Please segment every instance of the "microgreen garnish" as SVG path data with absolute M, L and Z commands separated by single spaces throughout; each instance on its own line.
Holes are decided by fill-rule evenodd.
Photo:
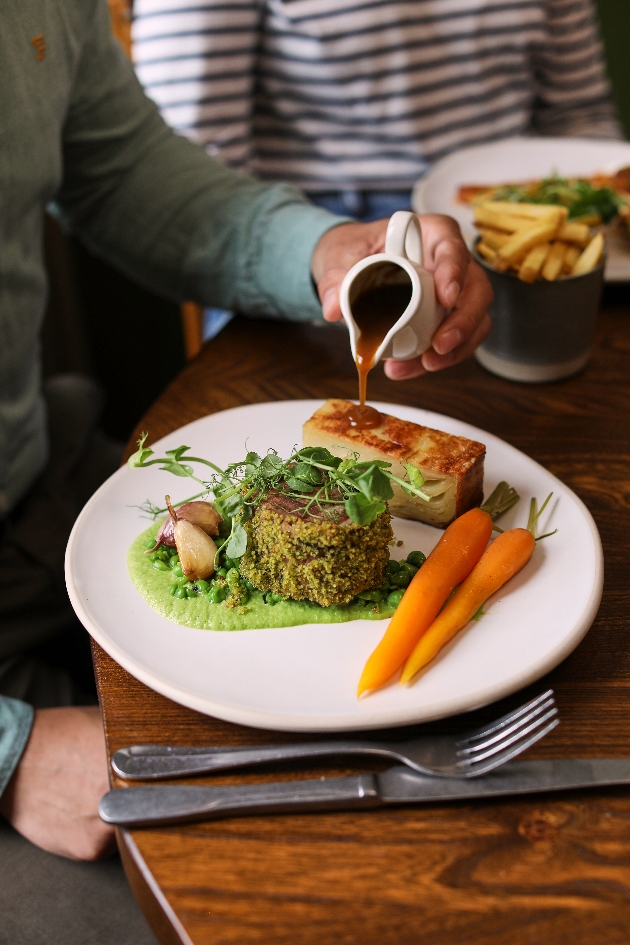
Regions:
M 344 459 L 332 455 L 325 447 L 295 448 L 288 460 L 283 460 L 274 449 L 263 456 L 250 451 L 242 461 L 230 464 L 224 471 L 205 459 L 188 455 L 189 447 L 183 446 L 167 451 L 164 458 L 155 457 L 154 451 L 145 445 L 147 435 L 143 434 L 138 442 L 138 449 L 127 462 L 131 468 L 144 468 L 156 464 L 163 470 L 179 476 L 191 478 L 205 488 L 203 494 L 212 493 L 219 512 L 232 523 L 230 534 L 221 546 L 230 558 L 240 558 L 247 548 L 247 533 L 243 526 L 270 490 L 276 490 L 289 497 L 302 500 L 299 514 L 308 514 L 333 521 L 338 517 L 338 507 L 342 503 L 348 517 L 358 525 L 370 525 L 386 508 L 386 502 L 393 497 L 392 481 L 396 483 L 408 494 L 428 501 L 430 497 L 420 489 L 425 481 L 417 467 L 406 465 L 407 478 L 396 477 L 390 470 L 391 464 L 380 460 L 360 461 L 357 454 L 350 454 Z M 211 467 L 216 473 L 206 481 L 194 474 L 193 467 L 197 462 Z M 142 509 L 153 516 L 165 511 L 146 502 Z

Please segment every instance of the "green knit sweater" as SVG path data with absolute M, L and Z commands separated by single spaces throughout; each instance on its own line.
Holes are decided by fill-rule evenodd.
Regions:
M 42 247 L 43 211 L 53 200 L 64 218 L 88 246 L 135 279 L 175 300 L 190 299 L 247 313 L 311 319 L 322 315 L 310 278 L 310 257 L 321 235 L 341 220 L 306 203 L 297 191 L 281 185 L 262 185 L 225 167 L 165 127 L 153 104 L 145 97 L 118 44 L 111 38 L 106 0 L 3 0 L 0 31 L 0 518 L 12 508 L 42 470 L 47 454 L 45 410 L 40 391 L 39 334 L 47 293 Z M 0 794 L 13 769 L 28 735 L 31 713 L 23 704 L 0 700 Z

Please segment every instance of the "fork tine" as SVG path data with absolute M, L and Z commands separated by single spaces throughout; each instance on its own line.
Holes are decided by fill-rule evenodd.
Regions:
M 540 740 L 560 724 L 560 720 L 556 716 L 542 728 L 535 731 L 525 738 L 513 743 L 503 751 L 499 752 L 495 754 L 484 762 L 473 763 L 465 775 L 470 778 L 480 776 L 500 766 L 516 757 Z
M 460 763 L 471 765 L 477 765 L 494 756 L 498 755 L 505 750 L 521 741 L 544 726 L 549 721 L 557 718 L 558 714 L 558 709 L 554 706 L 553 708 L 524 727 L 519 728 L 503 740 L 495 742 L 484 750 L 479 752 L 475 751 L 474 754 L 469 754 L 467 758 L 462 758 Z
M 541 703 L 528 713 L 519 715 L 511 724 L 504 723 L 502 727 L 493 734 L 483 740 L 479 737 L 472 742 L 466 742 L 469 747 L 463 748 L 458 747 L 457 754 L 473 754 L 484 750 L 494 744 L 505 741 L 511 734 L 549 710 L 555 708 L 555 702 L 553 697 Z
M 463 746 L 478 739 L 485 737 L 508 726 L 515 720 L 550 698 L 554 700 L 554 693 L 551 688 L 523 705 L 499 718 L 465 734 L 458 742 L 458 747 Z

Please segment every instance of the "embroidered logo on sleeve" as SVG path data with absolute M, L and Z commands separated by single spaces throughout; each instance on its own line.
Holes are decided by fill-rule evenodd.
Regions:
M 35 48 L 36 53 L 35 59 L 40 63 L 44 58 L 46 47 L 44 39 L 44 34 L 39 34 L 41 35 L 34 36 L 31 41 L 31 45 Z

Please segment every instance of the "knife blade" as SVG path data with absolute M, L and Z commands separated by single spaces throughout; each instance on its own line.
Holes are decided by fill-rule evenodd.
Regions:
M 101 800 L 98 813 L 105 822 L 126 827 L 162 825 L 233 816 L 306 811 L 374 808 L 392 805 L 468 800 L 630 784 L 630 759 L 610 758 L 606 759 L 566 759 L 511 762 L 484 776 L 468 780 L 428 777 L 414 772 L 405 766 L 394 766 L 381 773 L 337 778 L 223 786 L 169 785 L 136 787 L 110 790 Z

